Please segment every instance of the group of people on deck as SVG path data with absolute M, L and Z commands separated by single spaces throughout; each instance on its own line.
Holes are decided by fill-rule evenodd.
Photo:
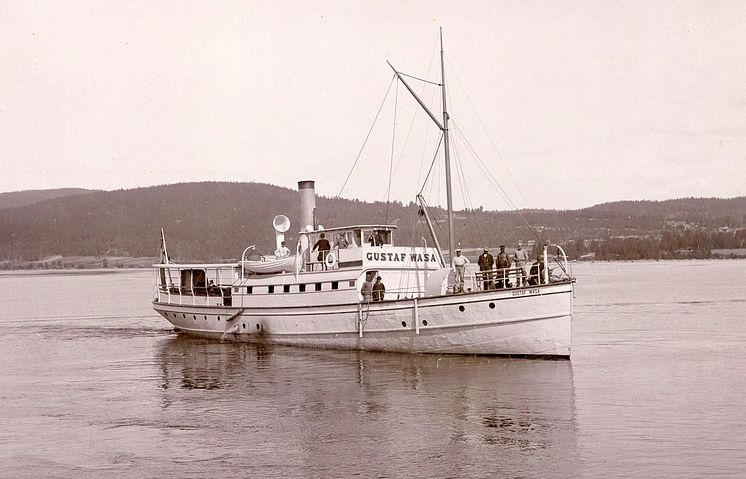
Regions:
M 516 287 L 537 285 L 543 282 L 544 270 L 544 263 L 542 255 L 537 255 L 536 260 L 529 268 L 529 255 L 520 242 L 512 257 L 505 250 L 505 245 L 500 245 L 500 251 L 495 259 L 489 252 L 489 248 L 484 248 L 477 261 L 480 269 L 484 290 L 500 288 L 509 288 L 513 286 L 510 280 L 510 273 L 515 272 Z M 452 261 L 452 265 L 455 275 L 454 292 L 463 292 L 465 271 L 466 265 L 470 263 L 469 259 L 462 255 L 459 247 Z M 511 265 L 515 266 L 511 272 Z

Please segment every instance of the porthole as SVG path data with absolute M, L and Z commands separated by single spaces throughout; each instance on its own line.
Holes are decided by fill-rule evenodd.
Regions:
M 205 315 L 204 314 L 204 319 L 207 320 L 207 316 Z
M 245 328 L 246 330 L 246 324 L 244 323 L 242 325 L 244 330 Z
M 402 321 L 402 323 L 401 323 L 403 327 L 406 327 L 407 325 L 406 321 Z
M 462 305 L 460 305 L 459 308 L 458 308 L 460 312 L 464 312 L 465 311 L 465 307 Z
M 196 315 L 193 315 L 193 319 L 196 320 Z
M 257 323 L 256 325 L 256 329 L 259 330 L 260 329 L 260 325 Z
M 427 320 L 423 320 L 422 323 L 425 327 L 426 326 L 428 325 L 428 321 Z
M 220 321 L 220 316 L 217 316 L 217 320 Z
M 185 320 L 185 314 L 182 313 L 182 316 Z
M 496 308 L 495 307 L 495 303 L 494 302 L 490 302 L 489 304 L 489 308 L 492 309 Z

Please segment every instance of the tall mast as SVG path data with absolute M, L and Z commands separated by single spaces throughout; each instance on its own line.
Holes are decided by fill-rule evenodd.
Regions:
M 446 181 L 447 207 L 448 229 L 449 258 L 452 262 L 454 255 L 453 205 L 452 204 L 451 178 L 450 164 L 449 141 L 448 121 L 449 117 L 446 104 L 446 91 L 444 67 L 444 52 L 443 47 L 442 26 L 440 29 L 440 41 L 441 47 L 440 51 L 441 67 L 441 83 L 443 111 L 443 124 L 442 129 L 444 137 L 444 154 Z
M 444 137 L 444 145 L 447 203 L 448 231 L 448 237 L 449 257 L 451 260 L 455 256 L 454 247 L 453 220 L 453 212 L 451 182 L 448 124 L 449 117 L 446 105 L 446 94 L 444 64 L 444 56 L 442 34 L 442 27 L 440 30 L 440 41 L 441 47 L 440 51 L 441 67 L 441 80 L 443 111 L 443 123 L 441 124 L 436 117 L 414 91 L 402 76 L 393 66 L 390 62 L 388 63 L 399 80 L 416 100 L 433 121 L 443 133 Z

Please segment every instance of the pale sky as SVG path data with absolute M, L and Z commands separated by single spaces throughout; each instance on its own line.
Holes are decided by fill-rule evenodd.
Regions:
M 746 2 L 740 1 L 494 1 L 234 1 L 83 1 L 5 1 L 0 1 L 0 192 L 69 187 L 110 190 L 191 181 L 255 181 L 295 188 L 298 180 L 315 179 L 318 194 L 337 195 L 361 148 L 393 75 L 386 60 L 405 73 L 438 81 L 436 64 L 431 62 L 440 26 L 444 33 L 446 73 L 452 119 L 516 206 L 573 209 L 608 201 L 746 195 Z M 434 133 L 422 112 L 412 123 L 413 102 L 400 86 L 393 164 L 399 164 L 391 183 L 391 198 L 407 202 L 419 191 L 418 179 L 433 155 Z M 393 86 L 370 141 L 342 196 L 370 201 L 385 200 L 391 160 L 395 90 Z M 454 143 L 454 207 L 511 208 L 475 165 L 460 137 Z M 413 86 L 440 116 L 439 93 L 411 79 Z M 446 201 L 443 187 L 427 188 L 431 204 Z

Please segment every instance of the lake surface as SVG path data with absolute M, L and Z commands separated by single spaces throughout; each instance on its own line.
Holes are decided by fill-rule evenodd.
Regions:
M 560 361 L 322 351 L 191 340 L 178 335 L 150 309 L 152 274 L 142 271 L 67 273 L 63 274 L 0 273 L 0 477 L 17 478 L 34 477 L 284 477 L 743 477 L 746 465 L 746 313 L 746 261 L 578 263 L 574 272 L 578 279 L 572 360 Z

